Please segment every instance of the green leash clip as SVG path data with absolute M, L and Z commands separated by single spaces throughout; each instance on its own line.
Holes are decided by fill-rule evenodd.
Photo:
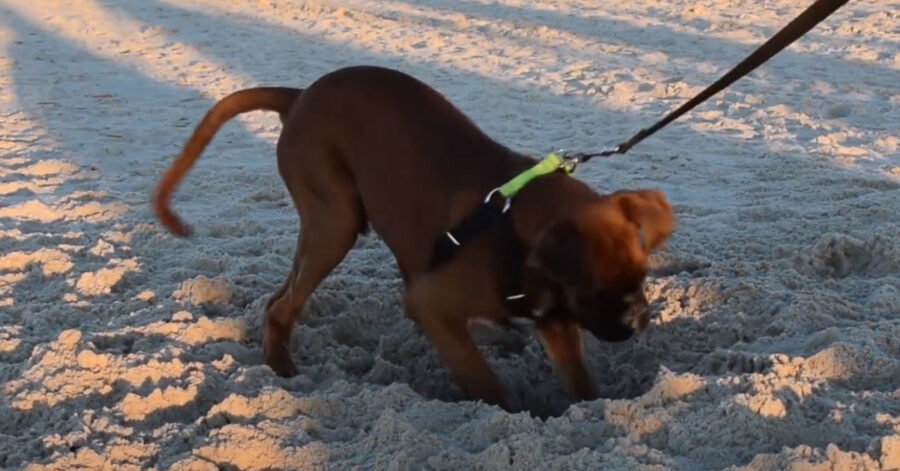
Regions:
M 571 174 L 575 167 L 574 162 L 560 156 L 556 153 L 549 153 L 546 157 L 529 169 L 521 173 L 498 188 L 499 193 L 504 197 L 509 198 L 513 196 L 535 178 L 549 174 L 561 169 Z
M 484 201 L 487 204 L 496 193 L 500 193 L 506 200 L 503 209 L 504 214 L 509 209 L 511 202 L 511 198 L 529 183 L 536 178 L 549 174 L 561 169 L 568 173 L 573 173 L 578 159 L 567 157 L 563 151 L 563 157 L 554 152 L 551 152 L 539 162 L 527 170 L 521 173 L 501 186 L 489 192 Z

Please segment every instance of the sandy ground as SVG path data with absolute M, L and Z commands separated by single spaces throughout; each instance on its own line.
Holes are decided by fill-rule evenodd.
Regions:
M 623 157 L 584 165 L 577 176 L 602 191 L 649 186 L 665 190 L 680 221 L 668 248 L 656 256 L 647 292 L 657 314 L 647 334 L 616 346 L 589 339 L 585 348 L 604 399 L 574 404 L 563 392 L 532 332 L 478 331 L 479 342 L 504 383 L 532 412 L 513 414 L 462 399 L 428 342 L 401 313 L 399 277 L 390 254 L 376 236 L 365 237 L 308 303 L 291 347 L 302 375 L 282 380 L 261 364 L 260 322 L 263 305 L 288 272 L 298 221 L 276 172 L 273 150 L 280 127 L 274 114 L 249 113 L 224 128 L 176 197 L 176 206 L 197 230 L 196 238 L 179 241 L 163 231 L 148 212 L 148 192 L 213 100 L 239 88 L 260 84 L 304 86 L 322 74 L 344 65 L 375 64 L 400 68 L 432 84 L 500 142 L 536 156 L 558 147 L 587 150 L 610 147 L 679 104 L 724 72 L 796 14 L 807 2 L 722 0 L 542 1 L 515 0 L 290 2 L 285 0 L 0 0 L 0 469 L 453 469 L 658 469 L 900 469 L 900 8 L 899 0 L 856 0 L 758 71 Z

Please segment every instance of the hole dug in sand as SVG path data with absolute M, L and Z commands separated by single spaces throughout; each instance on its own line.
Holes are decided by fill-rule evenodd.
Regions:
M 383 305 L 375 306 L 367 300 L 347 302 L 347 307 L 326 322 L 308 313 L 295 331 L 291 351 L 300 373 L 308 377 L 312 384 L 323 386 L 341 380 L 362 385 L 367 383 L 385 385 L 404 383 L 423 397 L 448 402 L 469 401 L 453 381 L 448 370 L 427 338 L 411 321 L 396 314 L 399 306 Z M 560 415 L 577 400 L 565 392 L 532 327 L 506 328 L 491 326 L 473 326 L 470 331 L 488 363 L 509 395 L 526 411 L 543 418 Z M 586 348 L 587 362 L 601 398 L 628 398 L 641 395 L 650 388 L 658 370 L 658 363 L 647 348 L 634 342 L 612 345 L 589 339 Z M 313 311 L 318 309 L 313 301 Z
M 290 352 L 301 376 L 319 388 L 340 380 L 361 385 L 403 383 L 425 398 L 449 402 L 468 401 L 453 381 L 447 368 L 424 333 L 402 314 L 402 285 L 347 277 L 339 272 L 322 284 L 307 304 L 292 337 Z M 579 400 L 566 393 L 531 324 L 505 327 L 479 323 L 470 327 L 473 338 L 512 401 L 525 411 L 542 418 L 558 416 Z M 597 340 L 588 333 L 584 334 L 586 364 L 596 384 L 599 398 L 608 399 L 635 398 L 647 392 L 653 385 L 664 359 L 671 360 L 671 348 L 685 336 L 698 336 L 694 320 L 681 325 L 655 325 L 646 332 L 628 341 L 614 344 Z M 680 297 L 664 299 L 670 292 L 649 293 L 653 301 L 680 303 Z M 719 298 L 709 295 L 708 302 L 714 302 Z

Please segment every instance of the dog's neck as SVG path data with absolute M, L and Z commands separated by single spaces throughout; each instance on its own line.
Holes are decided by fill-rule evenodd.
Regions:
M 515 233 L 526 249 L 533 247 L 541 233 L 551 224 L 569 215 L 575 214 L 587 206 L 598 202 L 602 198 L 584 183 L 562 172 L 557 172 L 534 180 L 517 193 L 513 200 L 509 216 L 514 227 Z
M 526 265 L 525 259 L 544 230 L 558 220 L 579 211 L 585 207 L 600 200 L 600 196 L 584 184 L 564 173 L 559 172 L 536 179 L 517 193 L 511 206 L 506 225 L 501 226 L 494 239 L 499 245 L 495 249 L 498 259 L 498 276 L 504 303 L 513 316 L 533 318 L 534 300 L 526 298 L 524 291 Z

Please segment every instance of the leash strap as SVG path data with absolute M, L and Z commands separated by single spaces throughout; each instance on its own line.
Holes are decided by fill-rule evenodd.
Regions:
M 731 70 L 690 100 L 648 128 L 642 130 L 613 149 L 595 153 L 551 153 L 537 164 L 489 193 L 485 201 L 451 230 L 436 239 L 432 252 L 430 269 L 434 269 L 449 260 L 466 240 L 489 231 L 494 224 L 503 220 L 513 195 L 535 178 L 563 169 L 569 174 L 573 171 L 576 164 L 589 161 L 593 157 L 606 157 L 616 154 L 624 154 L 635 145 L 751 72 L 798 39 L 850 0 L 817 0 L 798 16 Z M 500 209 L 490 201 L 496 192 L 505 198 L 505 205 Z
M 626 141 L 619 144 L 616 148 L 596 153 L 577 154 L 579 164 L 587 161 L 594 157 L 605 157 L 617 154 L 624 154 L 632 147 L 725 88 L 752 71 L 801 37 L 847 2 L 849 0 L 818 0 L 726 74 L 689 101 L 667 115 L 662 119 L 649 128 L 643 129 Z

